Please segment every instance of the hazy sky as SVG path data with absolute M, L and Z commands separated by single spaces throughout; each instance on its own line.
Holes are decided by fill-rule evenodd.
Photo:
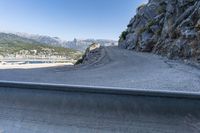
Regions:
M 74 37 L 84 39 L 88 38 L 109 39 L 113 39 L 117 40 L 120 34 L 125 28 L 131 18 L 135 14 L 136 8 L 148 0 L 0 0 L 0 31 L 17 32 L 23 32 L 37 34 L 54 36 L 59 37 L 66 40 L 72 40 Z

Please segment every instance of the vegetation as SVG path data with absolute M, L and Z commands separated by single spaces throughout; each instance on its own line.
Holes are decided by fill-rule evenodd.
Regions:
M 156 22 L 157 21 L 151 20 L 150 20 L 147 25 L 147 28 L 150 29 L 150 27 L 154 25 Z
M 146 27 L 144 27 L 140 29 L 139 32 L 140 34 L 146 31 L 147 30 Z
M 10 57 L 10 56 L 14 57 L 21 56 L 27 56 L 46 57 L 50 57 L 50 56 L 66 58 L 71 59 L 78 59 L 81 57 L 82 53 L 78 51 L 72 49 L 60 47 L 45 45 L 47 44 L 41 44 L 37 42 L 35 42 L 31 40 L 26 39 L 18 38 L 12 35 L 10 36 L 4 36 L 0 35 L 0 56 L 6 57 Z
M 155 25 L 156 23 L 156 21 L 154 20 L 150 20 L 146 25 L 146 26 L 140 29 L 139 33 L 144 33 L 142 32 L 148 31 L 149 32 L 151 28 L 151 26 Z
M 157 33 L 155 34 L 160 36 L 162 32 L 162 29 L 160 29 L 156 32 Z
M 83 59 L 85 57 L 83 57 L 79 59 L 78 59 L 76 63 L 74 64 L 77 65 L 82 64 L 83 63 Z
M 123 31 L 120 36 L 120 38 L 119 36 L 120 40 L 125 40 L 127 35 L 128 35 L 128 31 L 126 30 L 127 31 Z

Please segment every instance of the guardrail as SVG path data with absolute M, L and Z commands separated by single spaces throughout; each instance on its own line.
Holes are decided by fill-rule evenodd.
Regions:
M 29 89 L 46 90 L 57 91 L 70 92 L 89 93 L 111 94 L 116 95 L 125 95 L 140 96 L 155 97 L 159 97 L 178 98 L 199 99 L 200 99 L 200 93 L 196 92 L 189 92 L 171 91 L 164 91 L 150 90 L 146 90 L 130 88 L 109 87 L 95 86 L 76 85 L 59 84 L 45 83 L 40 83 L 26 82 L 8 81 L 2 81 L 1 79 L 0 83 L 0 87 L 12 88 Z
M 112 132 L 142 132 L 140 133 L 153 132 L 160 133 L 164 132 L 199 133 L 200 131 L 199 125 L 200 121 L 200 93 L 177 92 L 146 90 L 139 90 L 131 88 L 100 87 L 96 86 L 87 86 L 73 85 L 57 84 L 39 83 L 4 81 L 0 81 L 0 90 L 2 87 L 1 100 L 1 105 L 5 104 L 7 106 L 2 106 L 1 116 L 0 121 L 3 122 L 9 118 L 11 122 L 6 123 L 5 129 L 16 129 L 20 131 L 27 128 L 22 128 L 27 121 L 28 124 L 32 123 L 41 131 L 47 131 L 48 126 L 41 126 L 50 123 L 52 127 L 57 129 L 58 125 L 68 131 L 74 130 L 74 126 L 76 131 L 83 132 L 83 128 L 87 128 L 86 132 L 90 131 L 105 132 L 105 131 Z M 52 90 L 48 92 L 43 91 L 40 96 L 37 91 L 32 91 L 28 93 L 27 92 L 20 95 L 21 91 L 13 89 L 15 91 L 6 91 L 10 88 L 28 89 L 47 90 Z M 52 91 L 70 92 L 63 95 L 59 93 L 54 94 Z M 19 125 L 21 126 L 13 126 L 13 123 Z M 83 95 L 79 93 L 84 93 Z

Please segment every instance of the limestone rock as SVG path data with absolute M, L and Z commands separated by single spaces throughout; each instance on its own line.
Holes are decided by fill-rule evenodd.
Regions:
M 200 62 L 200 0 L 149 0 L 149 2 L 145 5 L 140 6 L 137 10 L 137 14 L 132 18 L 127 27 L 126 33 L 119 41 L 119 47 L 143 52 L 151 52 L 165 56 L 174 59 L 178 58 L 195 60 L 196 62 Z
M 91 64 L 93 63 L 100 58 L 101 54 L 101 50 L 102 48 L 100 44 L 95 43 L 91 44 L 86 50 L 85 53 L 81 59 L 76 62 L 76 65 L 81 64 Z

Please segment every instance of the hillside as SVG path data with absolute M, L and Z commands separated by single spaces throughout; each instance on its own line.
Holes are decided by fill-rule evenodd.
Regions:
M 149 0 L 149 2 L 138 7 L 136 15 L 132 18 L 128 25 L 126 30 L 121 34 L 119 42 L 119 47 L 127 49 L 139 51 L 144 52 L 150 52 L 162 55 L 172 59 L 183 59 L 188 61 L 192 61 L 200 64 L 200 4 L 200 0 Z
M 97 43 L 103 46 L 107 46 L 116 45 L 118 44 L 117 41 L 104 39 L 77 39 L 75 38 L 74 40 L 70 41 L 63 40 L 58 37 L 53 37 L 41 35 L 29 34 L 25 33 L 21 33 L 17 32 L 18 33 L 11 33 L 13 34 L 23 38 L 30 39 L 37 42 L 48 45 L 53 46 L 55 46 L 69 48 L 81 51 L 85 51 L 89 45 L 91 45 L 93 43 Z
M 31 57 L 38 58 L 43 58 L 50 57 L 59 58 L 74 59 L 78 59 L 81 55 L 82 53 L 78 51 L 67 48 L 52 46 L 36 42 L 36 41 L 29 39 L 17 36 L 18 35 L 4 33 L 0 33 L 0 54 L 1 58 L 10 57 L 17 58 L 33 58 Z
M 21 37 L 33 40 L 40 43 L 49 45 L 54 46 L 65 47 L 65 45 L 66 41 L 62 41 L 61 39 L 57 37 L 52 37 L 43 35 L 39 35 L 31 34 L 16 32 L 18 33 L 12 33 L 14 34 L 20 37 Z

